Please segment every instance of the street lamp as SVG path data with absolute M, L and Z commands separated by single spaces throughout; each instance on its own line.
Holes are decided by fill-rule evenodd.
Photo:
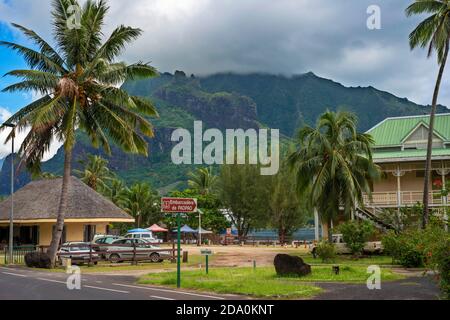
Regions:
M 14 147 L 15 131 L 16 125 L 11 123 L 5 123 L 4 126 L 12 129 L 11 134 L 12 141 L 11 164 L 11 208 L 10 212 L 9 235 L 9 257 L 8 261 L 10 265 L 14 263 L 13 258 L 13 242 L 14 222 L 13 224 L 14 216 Z

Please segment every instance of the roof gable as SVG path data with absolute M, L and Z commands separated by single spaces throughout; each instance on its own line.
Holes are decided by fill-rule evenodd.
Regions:
M 409 134 L 413 133 L 415 129 L 419 128 L 421 124 L 425 125 L 428 129 L 429 118 L 428 114 L 421 116 L 402 117 L 392 118 L 388 118 L 367 132 L 367 133 L 371 134 L 375 141 L 375 147 L 397 146 L 401 146 Z M 434 133 L 445 142 L 450 142 L 450 114 L 437 114 L 435 120 L 435 128 Z
M 401 141 L 401 143 L 405 143 L 419 141 L 427 140 L 428 139 L 429 131 L 429 125 L 422 121 L 421 120 Z M 446 141 L 445 137 L 443 137 L 435 128 L 433 136 L 433 140 L 435 140 Z

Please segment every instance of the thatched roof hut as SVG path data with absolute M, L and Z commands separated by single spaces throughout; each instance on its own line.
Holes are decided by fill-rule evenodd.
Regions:
M 51 222 L 56 221 L 62 183 L 62 177 L 57 179 L 41 180 L 32 182 L 16 192 L 14 195 L 14 219 L 15 223 L 41 222 Z M 118 222 L 133 222 L 136 220 L 118 207 L 108 199 L 99 194 L 75 177 L 71 177 L 68 200 L 68 207 L 65 216 L 66 223 L 70 221 L 75 222 L 80 220 Z M 10 197 L 0 203 L 0 223 L 6 223 L 9 219 L 11 204 Z

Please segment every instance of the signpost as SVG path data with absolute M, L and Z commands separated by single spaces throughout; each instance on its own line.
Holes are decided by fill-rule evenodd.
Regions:
M 210 273 L 209 272 L 209 256 L 213 255 L 213 254 L 212 250 L 208 249 L 205 249 L 201 250 L 201 255 L 204 256 L 205 256 L 206 262 L 206 274 Z
M 177 216 L 177 288 L 181 288 L 181 213 L 193 213 L 197 212 L 197 199 L 183 198 L 161 198 L 161 208 L 162 212 L 176 214 Z

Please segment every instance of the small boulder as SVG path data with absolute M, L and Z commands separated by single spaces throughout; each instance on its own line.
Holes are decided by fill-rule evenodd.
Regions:
M 275 257 L 274 264 L 276 271 L 279 276 L 290 276 L 295 275 L 300 277 L 305 276 L 311 273 L 311 266 L 305 263 L 302 258 L 296 256 L 292 256 L 284 254 L 279 254 Z
M 27 253 L 25 256 L 25 262 L 28 268 L 39 268 L 50 269 L 51 267 L 51 260 L 48 254 L 40 252 L 30 252 L 32 253 Z

